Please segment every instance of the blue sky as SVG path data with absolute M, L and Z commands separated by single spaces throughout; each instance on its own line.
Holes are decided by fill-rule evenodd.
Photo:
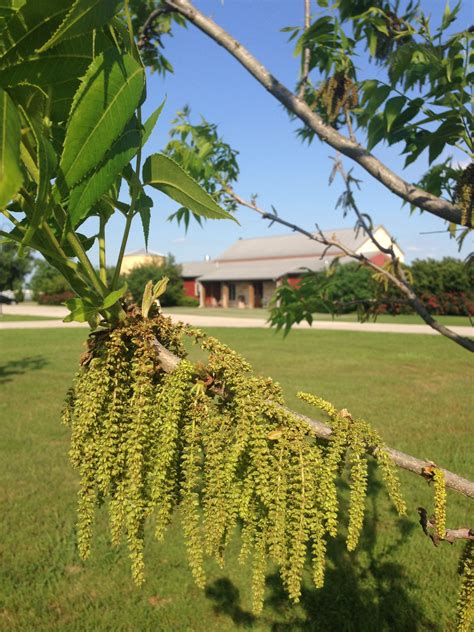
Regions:
M 272 203 L 281 216 L 311 230 L 316 222 L 324 229 L 351 226 L 354 222 L 352 217 L 343 218 L 341 210 L 334 207 L 343 185 L 337 181 L 329 188 L 328 181 L 334 151 L 316 139 L 309 147 L 296 137 L 297 123 L 292 123 L 278 102 L 259 85 L 229 54 L 192 26 L 186 29 L 174 28 L 174 37 L 165 39 L 166 53 L 176 72 L 163 78 L 155 74 L 149 77 L 145 116 L 166 97 L 166 104 L 156 128 L 144 152 L 145 156 L 166 146 L 171 121 L 184 104 L 189 104 L 196 121 L 200 114 L 219 126 L 219 132 L 230 145 L 239 151 L 240 179 L 235 189 L 243 198 L 257 192 L 260 206 L 270 209 Z M 280 30 L 284 26 L 299 24 L 302 20 L 302 2 L 295 0 L 197 0 L 195 4 L 246 46 L 276 76 L 289 87 L 294 87 L 298 74 L 298 60 L 293 57 L 291 44 Z M 155 201 L 149 243 L 150 250 L 174 254 L 178 261 L 200 260 L 207 254 L 214 258 L 238 238 L 286 233 L 287 229 L 276 226 L 270 227 L 250 210 L 238 210 L 240 226 L 228 221 L 207 221 L 202 228 L 193 223 L 186 234 L 183 227 L 165 220 L 178 206 L 157 191 L 151 193 Z M 455 242 L 445 233 L 424 236 L 419 233 L 445 229 L 444 223 L 428 213 L 410 215 L 409 209 L 357 165 L 353 174 L 364 182 L 357 198 L 361 209 L 371 214 L 374 222 L 383 224 L 399 242 L 409 261 L 418 257 L 459 256 Z M 373 152 L 395 170 L 401 171 L 404 160 L 397 155 L 397 149 L 378 145 Z M 110 264 L 118 252 L 122 221 L 117 217 L 111 222 L 109 232 Z M 127 250 L 132 251 L 144 247 L 141 225 L 137 222 L 132 229 Z M 403 172 L 405 179 L 415 181 L 426 168 L 426 162 L 421 161 Z M 421 0 L 426 10 L 439 17 L 444 9 L 444 0 Z M 470 3 L 465 1 L 456 28 L 472 23 Z M 472 240 L 464 246 L 461 256 L 472 250 Z M 345 168 L 352 166 L 347 158 Z M 313 10 L 318 10 L 314 1 Z

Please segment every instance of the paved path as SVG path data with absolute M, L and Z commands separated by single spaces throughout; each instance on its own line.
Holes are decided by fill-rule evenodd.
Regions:
M 314 321 L 312 330 L 327 330 L 390 333 L 418 334 L 439 335 L 435 331 L 426 325 L 381 323 L 367 323 L 332 321 Z M 242 318 L 221 316 L 193 315 L 183 315 L 167 312 L 175 320 L 181 320 L 197 327 L 267 328 L 269 324 L 262 318 Z M 39 316 L 46 316 L 62 318 L 69 312 L 65 307 L 26 305 L 15 305 L 3 306 L 3 311 L 5 315 L 9 314 Z M 88 327 L 83 323 L 64 323 L 60 320 L 39 320 L 37 321 L 22 321 L 0 322 L 0 330 L 7 329 L 29 329 Z M 461 335 L 474 337 L 474 327 L 454 326 L 452 330 Z M 293 327 L 297 329 L 311 329 L 307 323 L 302 323 Z

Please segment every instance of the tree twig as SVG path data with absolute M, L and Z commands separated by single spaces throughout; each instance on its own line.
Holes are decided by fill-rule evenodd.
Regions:
M 420 518 L 419 522 L 424 532 L 433 542 L 434 546 L 438 546 L 440 542 L 445 541 L 452 544 L 456 539 L 474 540 L 474 530 L 466 527 L 455 529 L 446 529 L 445 532 L 444 537 L 440 537 L 436 528 L 436 521 L 434 517 L 428 518 L 427 510 L 422 507 L 418 507 L 418 511 Z
M 179 13 L 230 53 L 267 90 L 290 111 L 303 121 L 306 125 L 316 133 L 321 140 L 357 163 L 392 192 L 410 204 L 435 215 L 449 222 L 462 225 L 463 211 L 450 202 L 421 189 L 406 181 L 370 153 L 365 147 L 341 134 L 331 126 L 325 123 L 317 113 L 313 112 L 307 104 L 285 86 L 238 41 L 213 21 L 198 10 L 187 0 L 163 0 L 165 6 Z
M 160 6 L 151 12 L 142 26 L 140 36 L 137 42 L 137 46 L 139 50 L 143 49 L 143 48 L 152 37 L 156 35 L 156 33 L 154 30 L 154 23 L 160 16 L 170 12 L 170 8 L 164 6 Z
M 298 92 L 298 98 L 303 99 L 305 94 L 306 86 L 308 82 L 309 74 L 309 67 L 310 63 L 311 53 L 310 49 L 306 46 L 303 51 L 302 58 L 302 69 L 300 82 Z M 310 0 L 304 0 L 304 14 L 305 12 L 304 26 L 305 32 L 309 29 L 311 22 Z

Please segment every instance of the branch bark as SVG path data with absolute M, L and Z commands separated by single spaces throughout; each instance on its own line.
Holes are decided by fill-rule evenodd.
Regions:
M 320 139 L 344 155 L 355 161 L 390 191 L 410 204 L 450 222 L 462 225 L 462 211 L 450 202 L 427 192 L 406 181 L 379 160 L 360 144 L 341 134 L 331 126 L 324 123 L 320 116 L 311 110 L 305 102 L 286 87 L 237 40 L 197 9 L 187 0 L 163 0 L 165 6 L 179 13 L 226 50 L 273 96 L 317 134 Z
M 391 448 L 387 448 L 388 453 L 396 465 L 401 468 L 416 474 L 422 477 L 426 480 L 426 469 L 433 463 L 430 461 L 424 461 Z M 444 474 L 446 487 L 447 487 L 467 497 L 474 499 L 474 483 L 447 470 L 440 468 Z M 157 352 L 158 360 L 162 368 L 166 373 L 170 373 L 174 371 L 178 365 L 181 359 L 163 346 L 157 340 L 155 345 Z M 311 418 L 296 412 L 289 409 L 284 409 L 296 416 L 310 426 L 316 436 L 324 440 L 331 440 L 333 432 L 329 426 L 320 421 Z M 369 447 L 367 454 L 374 455 L 375 449 Z

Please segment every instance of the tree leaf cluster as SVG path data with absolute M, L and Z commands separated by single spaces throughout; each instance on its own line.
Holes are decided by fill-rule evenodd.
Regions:
M 154 154 L 142 163 L 142 147 L 150 135 L 163 106 L 159 106 L 146 121 L 142 121 L 141 106 L 146 96 L 145 69 L 128 26 L 127 8 L 116 0 L 78 0 L 66 5 L 58 0 L 29 1 L 13 4 L 3 15 L 0 27 L 0 212 L 14 225 L 11 231 L 0 231 L 0 236 L 36 250 L 61 273 L 76 296 L 69 304 L 72 319 L 88 320 L 93 327 L 101 317 L 115 322 L 124 316 L 120 303 L 125 290 L 119 286 L 119 271 L 133 217 L 140 217 L 147 244 L 153 200 L 146 192 L 145 186 L 154 187 L 181 204 L 185 203 L 197 217 L 231 218 L 182 168 L 166 156 Z M 106 232 L 109 219 L 117 211 L 125 216 L 126 224 L 115 274 L 111 280 L 106 275 Z M 101 254 L 101 268 L 98 273 L 90 262 L 89 250 L 98 243 Z
M 328 270 L 319 272 L 303 271 L 298 283 L 283 283 L 276 291 L 272 299 L 270 321 L 277 329 L 288 333 L 294 324 L 305 321 L 312 325 L 316 313 L 329 313 L 333 315 L 357 312 L 359 318 L 363 321 L 383 313 L 410 313 L 412 310 L 401 293 L 387 285 L 385 276 L 375 274 L 367 268 L 354 263 L 340 263 L 336 261 Z M 474 268 L 455 258 L 446 257 L 441 260 L 429 259 L 417 259 L 409 266 L 404 266 L 404 272 L 410 279 L 410 284 L 415 292 L 423 301 L 431 313 L 450 314 L 472 316 L 474 305 Z

